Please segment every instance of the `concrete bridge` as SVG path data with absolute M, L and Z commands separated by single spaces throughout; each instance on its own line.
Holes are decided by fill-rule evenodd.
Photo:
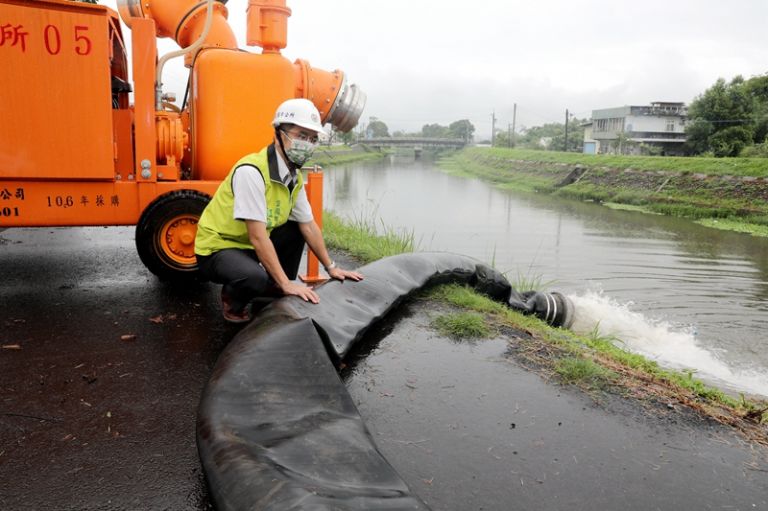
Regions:
M 462 139 L 443 138 L 411 137 L 383 137 L 379 138 L 373 138 L 363 139 L 358 142 L 373 147 L 411 147 L 415 149 L 419 152 L 423 147 L 439 148 L 444 147 L 461 148 L 466 145 L 466 141 Z

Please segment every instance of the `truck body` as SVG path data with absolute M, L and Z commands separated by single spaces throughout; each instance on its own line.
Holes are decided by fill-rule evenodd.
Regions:
M 279 51 L 286 46 L 288 9 L 284 0 L 252 1 L 248 11 L 248 43 L 262 47 L 262 54 L 238 49 L 223 2 L 211 0 L 119 0 L 117 12 L 106 7 L 64 0 L 0 0 L 0 62 L 6 72 L 0 75 L 0 227 L 136 225 L 136 246 L 143 263 L 163 279 L 195 274 L 194 245 L 197 219 L 219 184 L 239 158 L 268 144 L 274 135 L 271 120 L 277 106 L 287 98 L 309 98 L 319 109 L 323 121 L 345 132 L 356 125 L 366 97 L 338 70 L 331 72 L 315 69 L 305 60 L 288 61 Z M 158 59 L 157 37 L 172 37 L 186 51 L 182 52 L 190 73 L 184 104 L 177 108 L 162 91 L 162 70 L 166 57 Z M 129 62 L 120 17 L 130 28 L 132 56 Z M 130 64 L 133 82 L 128 79 Z

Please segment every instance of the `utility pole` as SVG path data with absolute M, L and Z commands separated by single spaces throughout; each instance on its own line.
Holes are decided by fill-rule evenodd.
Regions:
M 565 126 L 564 147 L 564 151 L 567 152 L 568 150 L 568 129 L 569 113 L 568 109 L 566 109 L 565 114 Z
M 495 122 L 496 124 L 495 109 L 492 113 L 492 127 L 491 140 L 491 144 L 492 148 L 494 146 L 495 136 Z
M 511 132 L 513 137 L 510 142 L 513 147 L 515 146 L 514 140 L 516 127 L 516 114 L 517 106 L 515 102 L 513 105 L 513 113 L 512 130 Z

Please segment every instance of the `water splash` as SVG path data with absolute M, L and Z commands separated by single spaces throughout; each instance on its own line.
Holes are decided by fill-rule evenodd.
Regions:
M 715 385 L 729 389 L 768 397 L 768 376 L 753 370 L 735 368 L 718 358 L 717 354 L 700 346 L 697 342 L 695 331 L 692 327 L 686 328 L 678 328 L 665 321 L 653 320 L 629 309 L 632 304 L 620 304 L 600 292 L 589 291 L 582 295 L 569 295 L 575 307 L 574 319 L 572 330 L 580 334 L 589 335 L 596 331 L 601 336 L 617 338 L 620 346 L 630 351 L 638 353 L 658 362 L 662 366 L 695 371 L 696 376 Z

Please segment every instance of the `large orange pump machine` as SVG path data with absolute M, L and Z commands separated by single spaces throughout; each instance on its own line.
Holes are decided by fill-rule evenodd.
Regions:
M 131 30 L 133 84 L 128 79 L 129 62 L 117 13 L 107 7 L 63 0 L 0 0 L 0 191 L 0 228 L 42 226 L 136 225 L 136 245 L 142 261 L 156 275 L 168 278 L 193 274 L 196 268 L 193 250 L 197 219 L 218 185 L 239 158 L 268 144 L 272 137 L 271 119 L 277 106 L 287 98 L 307 98 L 316 105 L 324 121 L 345 132 L 356 125 L 365 103 L 365 95 L 338 70 L 331 72 L 313 68 L 306 60 L 289 61 L 280 52 L 287 42 L 287 19 L 291 13 L 284 0 L 249 0 L 247 43 L 263 48 L 260 55 L 240 50 L 227 20 L 225 0 L 118 0 L 119 15 Z M 162 76 L 166 60 L 182 55 L 191 73 L 184 103 L 179 109 L 163 91 Z M 172 37 L 183 49 L 158 59 L 156 38 Z

